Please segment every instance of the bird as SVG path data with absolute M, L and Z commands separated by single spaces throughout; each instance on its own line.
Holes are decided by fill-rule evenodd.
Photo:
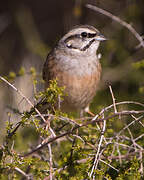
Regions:
M 99 86 L 100 79 L 102 70 L 97 51 L 101 41 L 107 40 L 95 27 L 88 25 L 80 25 L 74 27 L 70 30 L 61 38 L 57 44 L 51 51 L 48 55 L 44 64 L 42 76 L 45 83 L 45 90 L 49 87 L 51 80 L 57 79 L 58 86 L 65 87 L 64 91 L 66 95 L 61 103 L 61 110 L 65 112 L 79 112 L 81 117 L 85 112 L 91 114 L 92 114 L 89 109 L 89 106 L 93 99 Z

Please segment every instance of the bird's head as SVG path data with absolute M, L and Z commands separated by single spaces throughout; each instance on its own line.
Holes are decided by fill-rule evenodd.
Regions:
M 75 27 L 71 30 L 59 41 L 59 45 L 63 46 L 67 51 L 71 51 L 71 53 L 88 54 L 96 53 L 97 50 L 101 41 L 105 41 L 106 39 L 97 29 L 92 26 L 87 25 L 83 25 L 81 26 L 77 26 Z

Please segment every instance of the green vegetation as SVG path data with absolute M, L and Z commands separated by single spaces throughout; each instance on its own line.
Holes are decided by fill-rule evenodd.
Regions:
M 35 98 L 39 101 L 43 103 L 44 101 L 50 104 L 51 109 L 46 114 L 42 114 L 45 120 L 45 123 L 33 108 L 31 112 L 24 112 L 19 115 L 20 119 L 19 123 L 14 123 L 13 119 L 13 115 L 16 111 L 8 112 L 8 119 L 6 127 L 6 134 L 0 149 L 0 178 L 4 180 L 8 178 L 13 179 L 19 179 L 23 177 L 27 178 L 42 179 L 50 176 L 56 179 L 90 179 L 93 177 L 100 180 L 105 178 L 110 180 L 113 179 L 119 180 L 126 179 L 141 179 L 143 175 L 142 169 L 143 165 L 143 156 L 142 158 L 143 150 L 143 136 L 144 130 L 142 127 L 143 118 L 140 111 L 143 104 L 137 105 L 134 103 L 128 104 L 130 103 L 125 102 L 121 105 L 116 106 L 118 112 L 122 114 L 117 116 L 113 106 L 105 108 L 101 106 L 99 106 L 95 109 L 92 103 L 93 111 L 100 113 L 98 114 L 97 121 L 102 120 L 102 124 L 97 123 L 96 121 L 92 122 L 92 117 L 80 119 L 77 118 L 77 115 L 69 115 L 55 109 L 55 105 L 57 102 L 58 96 L 63 97 L 64 95 L 64 87 L 57 87 L 57 80 L 55 80 L 51 82 L 50 87 L 44 92 L 39 92 L 35 94 Z M 35 87 L 38 81 L 36 81 L 37 74 L 34 68 L 30 68 L 30 76 L 32 76 L 32 81 Z M 16 73 L 10 73 L 7 78 L 10 82 L 17 77 Z M 131 112 L 135 106 L 139 119 L 136 119 L 135 113 Z M 33 152 L 33 150 L 44 143 L 46 145 L 40 149 Z M 21 68 L 18 74 L 25 75 L 25 70 Z M 38 105 L 36 108 L 40 110 L 42 106 Z M 127 115 L 124 115 L 125 111 L 127 111 Z M 57 135 L 57 140 L 53 138 Z M 50 144 L 46 143 L 51 140 Z

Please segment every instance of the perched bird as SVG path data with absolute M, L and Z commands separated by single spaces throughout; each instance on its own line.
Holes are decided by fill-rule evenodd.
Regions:
M 45 82 L 45 88 L 49 88 L 49 81 L 57 78 L 58 86 L 65 86 L 65 91 L 67 95 L 64 98 L 63 102 L 61 102 L 61 107 L 62 111 L 70 112 L 77 111 L 81 113 L 85 112 L 89 112 L 89 105 L 94 97 L 99 84 L 101 73 L 101 65 L 98 57 L 96 52 L 99 46 L 100 42 L 107 39 L 95 28 L 91 26 L 87 25 L 83 25 L 81 26 L 77 26 L 72 29 L 66 34 L 60 40 L 56 46 L 49 54 L 44 65 L 43 70 L 43 78 Z

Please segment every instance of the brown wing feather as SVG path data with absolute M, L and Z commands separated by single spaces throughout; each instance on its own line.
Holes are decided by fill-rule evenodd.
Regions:
M 53 68 L 54 64 L 53 56 L 53 52 L 50 52 L 47 57 L 43 67 L 43 73 L 42 74 L 43 80 L 47 82 L 48 84 L 49 80 L 53 79 L 52 78 L 51 71 L 49 71 Z

